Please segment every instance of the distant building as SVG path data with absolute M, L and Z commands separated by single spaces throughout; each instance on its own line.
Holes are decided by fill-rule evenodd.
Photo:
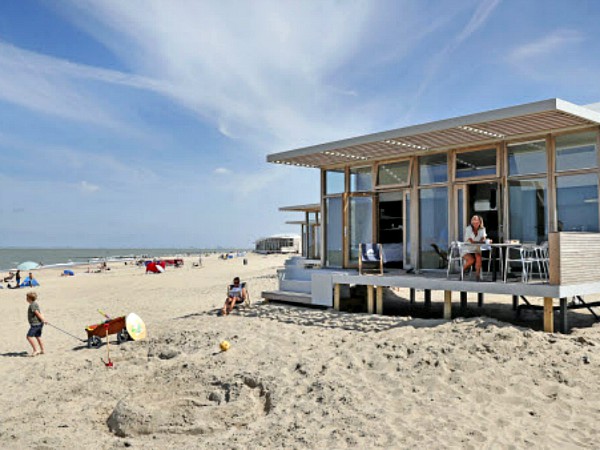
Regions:
M 263 238 L 257 240 L 255 244 L 255 251 L 262 254 L 281 253 L 299 253 L 301 246 L 301 239 L 299 235 L 286 235 L 282 234 Z

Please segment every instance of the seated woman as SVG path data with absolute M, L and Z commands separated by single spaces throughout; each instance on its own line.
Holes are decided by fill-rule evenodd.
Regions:
M 461 249 L 462 256 L 464 260 L 463 272 L 466 273 L 471 266 L 475 265 L 476 280 L 481 281 L 481 269 L 482 263 L 481 250 L 481 246 L 477 245 L 471 245 L 465 244 Z M 487 236 L 482 217 L 478 215 L 473 215 L 471 219 L 470 224 L 465 230 L 464 238 L 466 243 L 485 243 Z
M 226 298 L 225 304 L 222 310 L 223 315 L 227 315 L 232 311 L 236 304 L 243 303 L 247 298 L 247 293 L 246 289 L 240 282 L 239 276 L 233 279 L 233 284 L 229 286 L 227 300 Z

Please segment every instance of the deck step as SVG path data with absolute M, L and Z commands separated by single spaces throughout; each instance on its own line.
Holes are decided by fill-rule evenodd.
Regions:
M 261 295 L 263 299 L 270 300 L 290 302 L 306 304 L 310 304 L 312 300 L 311 294 L 299 292 L 285 291 L 278 290 L 276 291 L 263 291 Z

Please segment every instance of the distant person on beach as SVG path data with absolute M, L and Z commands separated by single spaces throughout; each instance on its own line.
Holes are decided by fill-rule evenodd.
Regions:
M 16 274 L 15 275 L 16 284 L 15 288 L 21 287 L 20 286 L 21 278 L 20 274 L 20 270 L 17 270 Z
M 247 298 L 247 293 L 246 288 L 241 285 L 239 276 L 233 279 L 233 284 L 229 286 L 228 292 L 228 296 L 225 302 L 225 304 L 222 310 L 223 315 L 228 315 L 232 311 L 236 304 L 243 303 Z
M 37 303 L 37 293 L 33 292 L 27 292 L 26 299 L 29 304 L 28 313 L 28 320 L 30 327 L 29 331 L 27 333 L 27 339 L 32 347 L 32 352 L 30 356 L 36 356 L 45 353 L 43 342 L 41 337 L 44 324 L 48 323 L 43 316 Z M 36 339 L 39 346 L 39 351 L 36 345 Z
M 14 272 L 10 271 L 9 272 L 8 276 L 3 279 L 4 282 L 8 282 L 12 280 L 15 276 Z

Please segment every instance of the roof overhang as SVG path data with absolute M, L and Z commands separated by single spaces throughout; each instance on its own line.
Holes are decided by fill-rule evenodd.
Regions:
M 318 202 L 314 204 L 297 205 L 280 207 L 278 211 L 282 211 L 305 212 L 319 212 L 321 208 L 321 206 Z
M 267 162 L 308 167 L 323 167 L 333 165 L 374 161 L 454 148 L 475 146 L 515 139 L 523 138 L 546 133 L 600 125 L 600 113 L 590 109 L 559 99 L 550 99 L 542 101 L 505 108 L 381 132 L 268 155 Z

